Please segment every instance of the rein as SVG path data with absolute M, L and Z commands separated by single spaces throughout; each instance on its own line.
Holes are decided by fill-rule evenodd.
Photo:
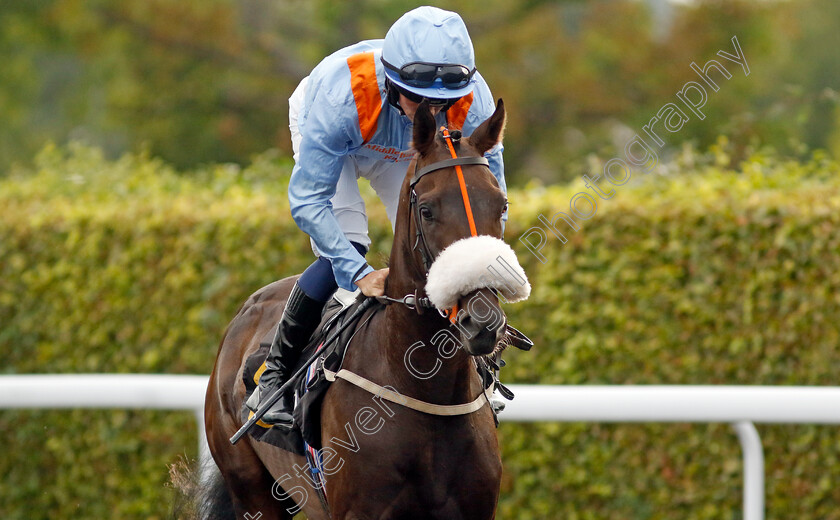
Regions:
M 400 298 L 392 298 L 384 295 L 382 296 L 375 297 L 381 304 L 386 305 L 397 303 L 403 304 L 411 310 L 415 310 L 421 308 L 426 308 L 433 309 L 435 308 L 428 297 L 419 297 L 415 291 L 415 294 L 408 294 Z

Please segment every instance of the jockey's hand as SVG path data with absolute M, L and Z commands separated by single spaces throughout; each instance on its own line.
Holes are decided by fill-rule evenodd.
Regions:
M 385 281 L 389 272 L 389 268 L 384 268 L 370 273 L 355 282 L 365 296 L 370 297 L 383 296 L 384 292 Z

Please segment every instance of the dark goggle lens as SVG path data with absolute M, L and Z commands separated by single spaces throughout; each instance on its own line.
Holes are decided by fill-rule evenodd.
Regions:
M 441 79 L 444 86 L 448 88 L 460 88 L 468 84 L 471 76 L 465 67 L 461 67 L 461 70 L 449 72 L 442 72 Z
M 460 88 L 467 85 L 471 77 L 470 71 L 465 66 L 457 65 L 447 65 L 441 66 L 426 64 L 410 64 L 400 69 L 400 78 L 408 84 L 421 88 L 425 88 L 430 86 L 434 83 L 435 79 L 440 78 L 442 83 L 445 88 Z
M 437 75 L 437 67 L 433 65 L 421 64 L 409 64 L 402 68 L 399 72 L 401 79 L 411 86 L 422 87 L 424 88 L 432 85 Z
M 462 88 L 468 84 L 475 70 L 470 71 L 466 66 L 460 65 L 443 65 L 417 62 L 407 64 L 399 69 L 388 63 L 383 61 L 388 67 L 398 72 L 402 81 L 411 86 L 422 88 L 426 88 L 431 86 L 437 78 L 440 78 L 442 83 L 445 88 L 452 89 Z

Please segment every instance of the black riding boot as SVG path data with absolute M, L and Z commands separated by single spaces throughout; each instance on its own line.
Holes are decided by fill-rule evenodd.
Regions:
M 291 292 L 266 360 L 266 368 L 259 380 L 259 394 L 260 404 L 274 391 L 287 381 L 303 349 L 320 321 L 322 308 L 326 304 L 308 297 L 296 283 Z M 293 391 L 287 391 L 266 413 L 261 420 L 265 423 L 288 429 L 293 426 Z

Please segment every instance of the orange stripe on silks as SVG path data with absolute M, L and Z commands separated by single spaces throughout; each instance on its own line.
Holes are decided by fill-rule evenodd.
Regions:
M 376 74 L 376 66 L 373 52 L 365 52 L 353 55 L 347 58 L 351 76 L 351 85 L 358 115 L 360 129 L 364 142 L 368 141 L 376 131 L 378 119 L 381 111 L 382 101 Z
M 473 92 L 459 99 L 447 112 L 447 119 L 450 128 L 454 130 L 461 130 L 465 122 L 468 113 L 474 98 Z

